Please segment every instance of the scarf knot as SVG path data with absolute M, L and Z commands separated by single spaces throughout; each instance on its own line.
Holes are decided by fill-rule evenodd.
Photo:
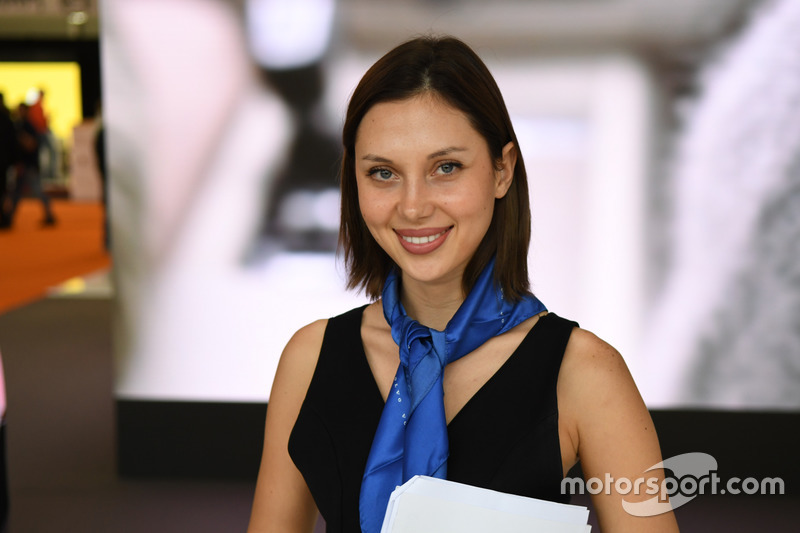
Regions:
M 435 337 L 443 337 L 444 333 L 423 326 L 416 321 L 404 315 L 400 321 L 402 345 L 398 343 L 400 348 L 400 367 L 403 371 L 410 404 L 408 408 L 408 416 L 410 416 L 422 400 L 430 391 L 443 371 L 444 367 L 447 363 L 445 354 L 436 349 Z

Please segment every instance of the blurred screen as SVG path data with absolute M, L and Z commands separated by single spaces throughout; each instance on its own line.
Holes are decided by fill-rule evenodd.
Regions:
M 344 291 L 344 269 L 337 257 L 339 131 L 349 95 L 368 66 L 386 50 L 356 44 L 338 33 L 333 3 L 302 2 L 284 20 L 295 20 L 303 5 L 324 18 L 313 22 L 315 43 L 279 39 L 273 22 L 252 17 L 280 17 L 281 2 L 247 2 L 243 8 L 215 0 L 109 1 L 104 11 L 102 47 L 116 278 L 120 305 L 116 394 L 123 399 L 265 401 L 282 348 L 298 327 L 367 302 L 363 295 Z M 800 402 L 800 321 L 780 327 L 781 346 L 769 347 L 770 329 L 741 329 L 748 314 L 724 314 L 775 292 L 788 309 L 782 320 L 797 320 L 800 277 L 782 276 L 780 255 L 790 249 L 800 226 L 787 197 L 773 194 L 798 179 L 797 166 L 748 167 L 746 157 L 760 158 L 743 148 L 736 167 L 696 166 L 692 141 L 702 150 L 718 138 L 712 129 L 733 130 L 724 120 L 695 126 L 688 117 L 687 139 L 669 164 L 672 173 L 656 172 L 660 95 L 652 68 L 636 54 L 616 51 L 526 55 L 480 48 L 506 99 L 526 161 L 533 213 L 533 237 L 529 259 L 533 290 L 551 310 L 573 319 L 620 349 L 650 407 L 797 408 Z M 775 174 L 776 185 L 756 199 L 750 186 L 731 187 L 702 169 L 742 172 L 760 168 Z M 771 272 L 757 268 L 752 255 L 766 245 L 776 255 Z M 655 248 L 650 241 L 655 228 L 671 237 Z M 738 231 L 735 246 L 723 249 L 729 231 Z M 734 206 L 741 201 L 750 206 L 748 220 Z M 696 111 L 701 121 L 703 106 L 715 108 L 699 97 Z M 748 127 L 773 127 L 756 116 Z M 668 201 L 668 218 L 652 207 Z M 704 154 L 713 160 L 728 157 L 721 151 Z

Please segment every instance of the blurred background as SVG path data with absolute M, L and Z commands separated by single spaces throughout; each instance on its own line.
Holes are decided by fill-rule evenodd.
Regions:
M 493 72 L 506 99 L 526 161 L 533 212 L 533 237 L 529 261 L 533 290 L 552 310 L 606 339 L 623 354 L 656 421 L 665 454 L 705 450 L 732 474 L 795 475 L 798 467 L 783 451 L 797 448 L 800 395 L 800 176 L 800 4 L 789 0 L 499 0 L 416 0 L 401 2 L 354 0 L 33 0 L 0 3 L 0 85 L 17 140 L 24 129 L 19 104 L 41 107 L 48 128 L 37 134 L 36 163 L 9 158 L 1 203 L 10 221 L 0 233 L 0 338 L 8 391 L 8 450 L 11 522 L 20 531 L 49 530 L 36 512 L 48 487 L 51 505 L 64 512 L 103 496 L 109 509 L 77 517 L 96 531 L 124 531 L 111 515 L 156 532 L 134 509 L 145 505 L 164 524 L 191 524 L 194 531 L 214 530 L 214 520 L 245 525 L 271 382 L 281 350 L 296 329 L 320 317 L 331 316 L 366 302 L 363 295 L 344 291 L 344 270 L 337 256 L 339 133 L 349 95 L 368 66 L 395 45 L 421 33 L 452 34 L 471 44 Z M 726 529 L 737 532 L 754 524 L 726 503 L 686 506 L 678 518 L 698 527 L 727 518 Z M 780 520 L 787 500 L 752 498 L 749 507 Z M 191 499 L 216 503 L 198 515 L 179 511 Z M 164 495 L 193 494 L 182 504 Z M 74 486 L 82 486 L 88 497 L 75 500 Z

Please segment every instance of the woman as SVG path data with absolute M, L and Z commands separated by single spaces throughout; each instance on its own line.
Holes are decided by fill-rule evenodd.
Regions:
M 393 49 L 366 73 L 351 98 L 343 131 L 341 242 L 352 288 L 362 287 L 375 302 L 335 318 L 310 324 L 293 335 L 281 358 L 270 397 L 262 462 L 249 531 L 310 532 L 320 511 L 330 531 L 378 531 L 391 489 L 415 474 L 433 475 L 511 493 L 562 501 L 561 479 L 580 457 L 585 477 L 637 478 L 662 459 L 651 419 L 619 354 L 601 340 L 547 310 L 529 291 L 526 266 L 530 221 L 525 168 L 502 96 L 484 64 L 464 43 L 452 38 L 418 38 Z M 592 497 L 603 531 L 678 531 L 672 513 L 638 519 L 623 511 L 622 496 L 611 490 Z M 629 502 L 651 497 L 627 495 Z

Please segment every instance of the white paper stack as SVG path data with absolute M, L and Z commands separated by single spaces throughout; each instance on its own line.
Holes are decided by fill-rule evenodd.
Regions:
M 507 533 L 589 533 L 592 527 L 587 525 L 589 510 L 585 507 L 563 504 L 503 493 L 445 480 L 423 476 L 415 476 L 392 493 L 380 533 L 484 533 L 488 531 Z

